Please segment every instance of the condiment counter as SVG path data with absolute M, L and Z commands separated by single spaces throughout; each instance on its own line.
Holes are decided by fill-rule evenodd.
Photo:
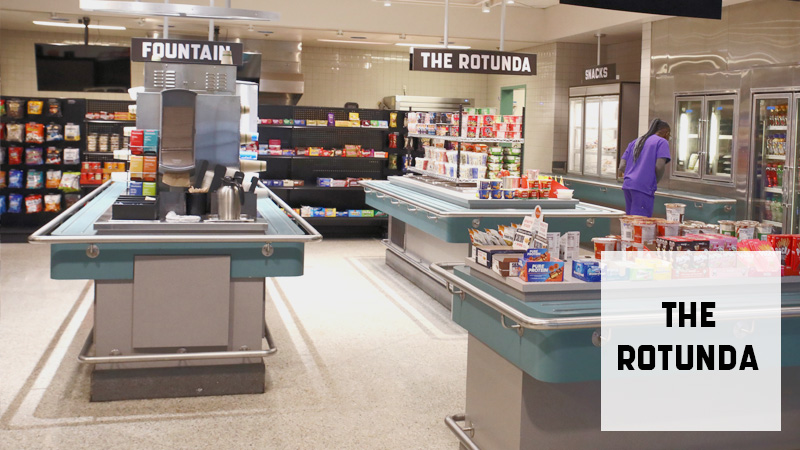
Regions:
M 601 350 L 600 283 L 586 283 L 575 280 L 558 283 L 524 283 L 505 278 L 468 260 L 464 262 L 431 264 L 431 270 L 444 280 L 452 298 L 452 319 L 469 332 L 467 370 L 466 413 L 446 417 L 445 422 L 467 449 L 538 449 L 542 448 L 599 449 L 665 449 L 688 448 L 719 449 L 795 449 L 800 439 L 800 429 L 794 425 L 800 422 L 800 354 L 794 350 L 800 345 L 800 277 L 783 277 L 782 300 L 782 432 L 757 433 L 723 432 L 600 432 L 601 391 L 600 380 Z
M 386 263 L 445 306 L 450 307 L 451 299 L 443 280 L 428 269 L 429 263 L 445 260 L 458 260 L 470 254 L 470 229 L 485 229 L 513 223 L 521 223 L 524 217 L 532 214 L 533 208 L 537 203 L 541 205 L 543 214 L 551 232 L 581 231 L 581 243 L 588 245 L 593 237 L 605 236 L 610 233 L 611 223 L 623 215 L 623 211 L 573 200 L 565 201 L 555 199 L 531 200 L 489 200 L 485 202 L 497 201 L 503 208 L 487 208 L 484 203 L 472 205 L 468 203 L 475 197 L 474 191 L 454 189 L 421 181 L 412 176 L 392 177 L 385 181 L 363 181 L 367 204 L 389 214 L 389 238 L 383 243 L 387 246 Z
M 225 225 L 211 222 L 186 225 L 143 221 L 139 224 L 108 221 L 108 210 L 125 189 L 125 183 L 107 182 L 30 236 L 29 242 L 51 244 L 51 278 L 95 280 L 94 327 L 79 357 L 81 363 L 93 365 L 91 401 L 251 393 L 262 393 L 265 388 L 265 366 L 262 358 L 276 352 L 264 316 L 265 278 L 303 275 L 304 245 L 321 239 L 321 235 L 268 189 L 259 190 L 257 223 Z M 94 355 L 89 354 L 94 343 Z

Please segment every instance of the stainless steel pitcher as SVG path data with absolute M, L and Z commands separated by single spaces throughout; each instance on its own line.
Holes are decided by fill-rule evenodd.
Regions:
M 240 220 L 241 212 L 241 207 L 244 202 L 244 191 L 243 187 L 230 177 L 225 177 L 220 188 L 216 191 L 219 219 L 225 221 L 236 221 Z

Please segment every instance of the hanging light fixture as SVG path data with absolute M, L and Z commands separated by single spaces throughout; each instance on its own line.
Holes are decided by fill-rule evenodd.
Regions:
M 483 13 L 489 13 L 490 11 L 490 9 L 489 2 L 487 1 L 483 3 L 482 10 Z

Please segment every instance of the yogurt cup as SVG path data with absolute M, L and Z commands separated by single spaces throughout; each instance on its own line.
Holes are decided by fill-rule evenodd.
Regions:
M 478 189 L 481 190 L 490 190 L 491 188 L 491 180 L 487 179 L 482 179 L 478 180 Z
M 497 190 L 501 189 L 502 184 L 502 180 L 496 179 L 491 179 L 490 182 L 490 189 L 493 190 Z
M 634 237 L 633 242 L 639 244 L 647 244 L 652 243 L 655 239 L 656 225 L 649 221 L 640 220 L 633 223 L 634 229 Z
M 491 192 L 493 192 L 489 189 L 479 189 L 478 192 L 478 198 L 481 199 L 489 199 L 491 196 Z
M 680 223 L 676 222 L 666 221 L 657 222 L 657 235 L 665 237 L 676 236 L 680 236 Z
M 494 199 L 502 199 L 503 197 L 503 191 L 498 189 L 496 190 L 492 190 L 491 193 L 491 198 Z
M 686 205 L 681 203 L 665 203 L 666 213 L 666 217 L 668 221 L 672 221 L 683 222 L 684 218 Z
M 502 178 L 503 185 L 503 189 L 509 190 L 518 189 L 520 186 L 520 177 L 507 176 Z
M 621 241 L 634 242 L 634 221 L 631 219 L 622 217 L 620 220 L 621 236 Z
M 597 237 L 592 239 L 594 245 L 595 259 L 601 260 L 602 252 L 605 251 L 616 251 L 617 240 L 615 238 L 603 237 Z
M 503 190 L 502 191 L 504 200 L 505 199 L 514 199 L 516 194 L 516 190 L 514 189 L 505 189 Z
M 719 220 L 719 230 L 720 234 L 731 236 L 736 236 L 736 222 L 731 220 Z
M 756 227 L 756 238 L 763 241 L 767 241 L 768 240 L 767 236 L 771 235 L 773 232 L 773 226 L 769 224 L 761 224 Z

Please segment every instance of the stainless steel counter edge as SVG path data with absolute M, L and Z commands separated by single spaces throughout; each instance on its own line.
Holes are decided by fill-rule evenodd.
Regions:
M 701 197 L 695 196 L 690 193 L 685 194 L 667 190 L 657 190 L 656 192 L 659 196 L 672 198 L 689 201 L 712 204 L 735 204 L 737 200 L 733 199 L 716 197 L 717 198 Z M 622 189 L 622 184 L 614 182 L 583 178 L 572 176 L 563 176 L 564 180 L 594 185 L 602 187 L 609 187 L 617 189 Z M 560 175 L 552 175 L 561 177 Z
M 309 224 L 290 207 L 260 182 L 259 185 L 265 188 L 269 198 L 288 213 L 307 234 L 303 235 L 232 234 L 203 234 L 171 235 L 167 234 L 157 235 L 112 235 L 72 236 L 53 236 L 51 233 L 111 185 L 114 181 L 108 181 L 84 197 L 62 213 L 29 236 L 28 242 L 34 244 L 90 244 L 113 243 L 246 243 L 265 243 L 315 242 L 321 240 L 322 236 L 314 227 Z
M 501 314 L 500 322 L 504 328 L 516 329 L 521 336 L 525 329 L 540 330 L 555 330 L 600 328 L 604 321 L 606 326 L 613 325 L 626 325 L 663 322 L 663 315 L 633 315 L 602 321 L 599 315 L 569 317 L 565 318 L 550 318 L 544 319 L 529 316 L 512 307 L 493 296 L 454 275 L 449 269 L 465 265 L 461 263 L 433 263 L 430 267 L 433 272 L 444 279 L 449 284 L 448 289 L 455 295 L 460 295 L 467 294 Z M 759 310 L 746 310 L 742 311 L 727 311 L 724 316 L 717 319 L 728 319 L 733 320 L 747 318 L 751 318 L 755 315 L 759 314 Z M 794 306 L 781 307 L 781 318 L 800 317 L 800 307 Z M 517 323 L 513 325 L 507 325 L 505 321 L 506 317 Z
M 411 207 L 427 212 L 434 216 L 441 218 L 463 218 L 486 217 L 523 217 L 531 214 L 533 210 L 486 210 L 444 211 L 436 209 L 414 200 L 399 196 L 386 190 L 375 186 L 375 181 L 362 182 L 366 194 L 371 194 L 377 192 L 376 197 L 381 198 L 390 197 Z M 560 211 L 569 211 L 568 217 L 580 218 L 587 217 L 591 218 L 604 217 L 620 217 L 625 213 L 615 209 L 593 204 L 585 204 L 596 210 L 583 213 L 572 210 L 550 210 L 548 215 L 558 215 Z

